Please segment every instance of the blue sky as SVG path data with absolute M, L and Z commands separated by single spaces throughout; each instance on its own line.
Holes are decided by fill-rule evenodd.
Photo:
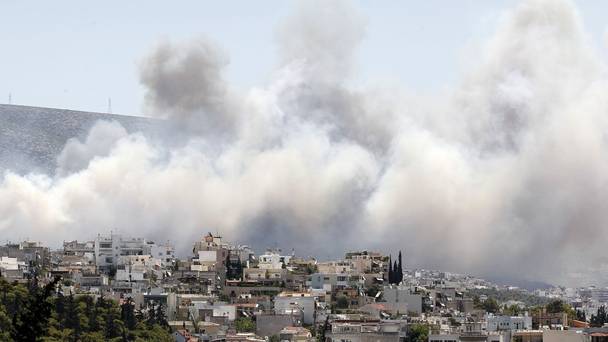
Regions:
M 276 25 L 288 14 L 293 2 L 276 0 L 256 1 L 182 1 L 174 5 L 159 1 L 105 1 L 101 2 L 65 1 L 34 1 L 0 0 L 0 103 L 8 102 L 8 94 L 12 93 L 13 103 L 106 112 L 108 96 L 112 98 L 114 113 L 142 114 L 143 90 L 138 80 L 138 62 L 159 39 L 186 39 L 203 34 L 218 42 L 231 57 L 226 77 L 231 84 L 243 88 L 265 84 L 277 63 L 275 37 Z M 395 80 L 416 91 L 433 92 L 456 81 L 464 60 L 493 32 L 503 11 L 517 4 L 512 0 L 482 1 L 463 0 L 459 1 L 362 1 L 355 1 L 368 18 L 367 34 L 358 59 L 360 81 L 383 79 Z M 605 15 L 608 11 L 608 1 L 577 1 L 588 32 L 602 52 L 606 56 L 605 32 L 608 25 Z

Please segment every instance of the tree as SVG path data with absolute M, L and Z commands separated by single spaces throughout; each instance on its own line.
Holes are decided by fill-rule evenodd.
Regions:
M 489 298 L 485 300 L 482 305 L 485 311 L 489 313 L 496 313 L 498 312 L 500 308 L 497 302 L 494 298 Z
M 502 310 L 503 314 L 512 316 L 516 316 L 520 314 L 521 312 L 521 310 L 519 306 L 515 304 L 514 304 L 510 306 L 504 305 Z
M 325 321 L 323 325 L 319 327 L 319 331 L 316 337 L 317 341 L 318 342 L 325 342 L 326 338 L 326 332 L 329 328 L 330 329 L 329 319 L 329 315 L 327 315 Z M 278 338 L 277 341 L 278 342 Z
M 402 255 L 401 251 L 399 251 L 398 260 L 397 279 L 397 283 L 401 283 L 403 280 L 403 276 L 402 259 Z
M 155 303 L 154 302 L 150 302 L 147 308 L 147 315 L 146 324 L 148 324 L 150 326 L 157 324 L 156 311 Z
M 161 327 L 166 328 L 168 329 L 169 327 L 168 321 L 167 321 L 163 306 L 160 302 L 156 309 L 156 312 L 155 312 L 157 324 Z
M 604 307 L 603 305 L 598 308 L 597 313 L 596 315 L 591 315 L 590 321 L 590 325 L 594 327 L 600 327 L 604 325 L 604 323 L 608 323 L 608 318 L 605 306 Z
M 398 271 L 398 267 L 397 260 L 395 260 L 393 264 L 393 282 L 394 284 L 398 284 L 399 282 Z
M 93 296 L 83 295 L 73 295 L 65 296 L 60 292 L 56 294 L 55 289 L 60 281 L 59 277 L 44 287 L 38 287 L 35 273 L 27 287 L 17 283 L 10 284 L 0 278 L 0 341 L 41 341 L 45 342 L 76 341 L 96 342 L 101 341 L 172 341 L 171 335 L 167 329 L 159 324 L 147 325 L 144 317 L 132 313 L 132 303 L 129 299 L 121 307 L 114 301 L 101 297 L 96 300 Z M 154 318 L 162 324 L 164 315 L 161 308 L 156 307 Z
M 546 305 L 546 309 L 548 313 L 559 313 L 564 312 L 564 303 L 562 302 L 563 301 L 558 299 L 552 301 Z
M 389 254 L 389 265 L 388 276 L 388 280 L 389 284 L 393 284 L 394 282 L 393 267 L 392 262 L 392 258 Z
M 240 317 L 235 320 L 235 329 L 239 332 L 251 332 L 255 331 L 255 325 L 251 318 L 247 317 Z
M 413 324 L 408 331 L 407 336 L 406 338 L 407 342 L 428 342 L 429 328 L 427 325 L 421 324 Z
M 348 300 L 346 297 L 342 296 L 341 296 L 337 298 L 336 303 L 336 308 L 341 309 L 347 309 L 348 307 Z
M 585 311 L 581 310 L 576 310 L 576 319 L 580 321 L 586 322 L 587 320 L 586 316 Z
M 121 306 L 121 318 L 125 325 L 127 329 L 131 330 L 135 329 L 137 321 L 137 320 L 135 316 L 135 306 L 133 302 L 132 298 L 129 297 Z
M 13 316 L 11 336 L 15 341 L 35 341 L 46 334 L 48 327 L 48 321 L 51 316 L 53 305 L 49 300 L 61 278 L 62 277 L 55 277 L 51 282 L 42 288 L 38 287 L 37 278 L 30 286 L 30 291 L 24 306 Z
M 72 340 L 77 341 L 79 338 L 82 332 L 80 323 L 79 310 L 78 304 L 75 300 L 73 294 L 71 294 L 65 298 L 65 314 L 63 328 L 72 330 Z

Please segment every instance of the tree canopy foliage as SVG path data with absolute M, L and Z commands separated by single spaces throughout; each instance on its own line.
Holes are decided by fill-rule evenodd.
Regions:
M 467 292 L 473 297 L 480 297 L 484 295 L 495 299 L 499 302 L 516 301 L 522 302 L 527 306 L 532 306 L 545 305 L 549 302 L 548 298 L 537 296 L 527 291 L 518 289 L 502 289 L 486 288 L 484 289 L 471 289 Z
M 242 318 L 237 318 L 235 321 L 235 329 L 239 332 L 254 332 L 256 327 L 255 324 L 251 318 L 247 317 L 240 317 Z
M 428 342 L 429 328 L 427 325 L 421 324 L 414 324 L 409 327 L 409 328 L 406 339 L 407 342 Z
M 0 341 L 84 341 L 173 341 L 162 307 L 156 304 L 136 311 L 133 300 L 127 299 L 120 305 L 115 301 L 101 297 L 97 299 L 89 295 L 79 295 L 65 294 L 57 287 L 61 280 L 57 278 L 40 288 L 36 281 L 27 286 L 15 283 L 9 283 L 0 277 Z

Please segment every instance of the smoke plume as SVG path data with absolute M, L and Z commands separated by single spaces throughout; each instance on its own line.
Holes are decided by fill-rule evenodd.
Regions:
M 277 245 L 306 254 L 337 256 L 347 249 L 366 248 L 387 251 L 405 250 L 405 265 L 432 267 L 484 275 L 498 275 L 577 284 L 594 282 L 606 284 L 608 230 L 604 228 L 608 219 L 608 87 L 605 62 L 591 45 L 575 7 L 569 1 L 529 0 L 506 12 L 497 30 L 478 55 L 478 61 L 449 92 L 421 98 L 393 85 L 375 87 L 351 86 L 356 75 L 357 50 L 365 34 L 366 18 L 349 2 L 301 1 L 276 31 L 281 61 L 270 83 L 244 91 L 235 91 L 221 75 L 229 59 L 217 44 L 203 38 L 183 43 L 163 42 L 141 61 L 141 83 L 146 88 L 145 105 L 149 114 L 177 124 L 175 134 L 188 136 L 181 144 L 162 145 L 141 133 L 129 134 L 116 123 L 99 122 L 84 140 L 70 140 L 59 157 L 56 175 L 6 173 L 0 184 L 0 232 L 7 237 L 28 236 L 53 242 L 74 238 L 91 238 L 94 233 L 115 229 L 160 240 L 171 239 L 183 252 L 206 231 L 218 231 L 229 240 L 261 247 Z

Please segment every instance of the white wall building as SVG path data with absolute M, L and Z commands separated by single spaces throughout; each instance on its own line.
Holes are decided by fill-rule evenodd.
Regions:
M 316 273 L 311 275 L 310 280 L 311 280 L 310 287 L 314 289 L 322 289 L 327 291 L 331 291 L 334 287 L 346 287 L 349 285 L 349 281 L 350 277 L 349 274 L 343 273 Z
M 493 331 L 516 330 L 528 330 L 532 329 L 532 317 L 528 316 L 511 316 L 501 315 L 497 316 L 493 315 L 487 315 L 486 319 L 487 323 L 487 331 Z
M 276 296 L 274 300 L 275 314 L 295 314 L 301 311 L 304 324 L 314 324 L 315 298 L 310 293 L 300 292 L 282 292 Z
M 422 296 L 419 294 L 413 294 L 409 288 L 386 286 L 383 291 L 383 297 L 386 304 L 392 311 L 396 312 L 405 313 L 412 312 L 418 314 L 422 313 Z
M 124 238 L 121 234 L 112 234 L 105 236 L 98 235 L 94 242 L 94 246 L 95 262 L 97 267 L 102 270 L 107 270 L 112 267 L 116 268 L 119 265 L 123 265 L 122 261 L 126 260 L 121 256 L 138 256 L 149 255 L 160 260 L 164 267 L 174 259 L 172 246 L 164 245 L 158 245 L 143 238 Z
M 259 256 L 258 267 L 262 269 L 280 269 L 290 263 L 291 256 L 282 256 L 275 251 L 266 251 L 266 253 Z
M 7 257 L 0 257 L 0 269 L 7 271 L 16 271 L 20 269 L 20 268 L 24 269 L 26 265 L 24 261 L 20 261 L 19 262 L 17 258 Z

